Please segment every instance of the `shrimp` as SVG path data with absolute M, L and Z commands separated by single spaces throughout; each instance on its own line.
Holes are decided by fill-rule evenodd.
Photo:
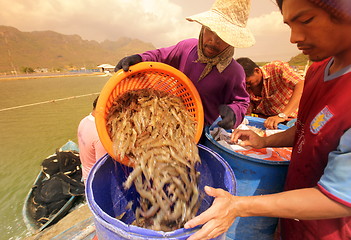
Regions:
M 186 109 L 182 99 L 169 93 L 152 89 L 141 89 L 128 91 L 115 100 L 108 114 L 106 126 L 110 135 L 116 155 L 132 157 L 135 163 L 134 168 L 123 185 L 126 190 L 134 184 L 136 190 L 139 194 L 139 206 L 135 211 L 136 220 L 132 223 L 138 226 L 156 230 L 171 231 L 181 227 L 197 213 L 200 204 L 198 185 L 199 172 L 195 171 L 195 164 L 201 162 L 196 144 L 194 140 L 196 132 L 196 122 Z

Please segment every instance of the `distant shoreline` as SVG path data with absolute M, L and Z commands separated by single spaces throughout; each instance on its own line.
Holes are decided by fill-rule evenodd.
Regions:
M 90 73 L 53 73 L 47 74 L 49 73 L 43 74 L 27 74 L 19 75 L 13 76 L 15 75 L 8 76 L 10 75 L 4 76 L 0 76 L 0 81 L 4 81 L 19 80 L 28 79 L 47 78 L 64 77 L 83 76 L 99 75 L 104 76 L 104 75 L 109 76 L 105 74 L 107 73 L 99 72 L 94 72 Z

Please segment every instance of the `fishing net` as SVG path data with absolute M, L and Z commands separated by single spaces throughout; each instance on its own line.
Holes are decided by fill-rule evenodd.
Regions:
M 42 163 L 42 171 L 44 174 L 43 178 L 33 187 L 33 195 L 31 202 L 30 213 L 39 225 L 44 224 L 52 218 L 52 216 L 59 212 L 72 196 L 84 196 L 84 184 L 82 181 L 82 175 L 81 164 L 78 152 L 72 151 L 61 151 L 57 150 L 55 154 L 45 159 Z

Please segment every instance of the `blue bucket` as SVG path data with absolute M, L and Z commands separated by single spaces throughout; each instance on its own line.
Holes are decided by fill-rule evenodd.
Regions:
M 224 158 L 229 164 L 235 173 L 237 184 L 237 196 L 249 196 L 269 194 L 275 193 L 283 191 L 286 175 L 290 161 L 268 161 L 243 155 L 235 152 L 219 144 L 210 134 L 210 127 L 205 127 L 205 135 L 206 137 L 203 144 L 216 152 Z M 238 217 L 228 231 L 226 235 L 227 239 L 244 240 L 270 240 L 274 239 L 274 235 L 278 222 L 278 218 L 264 217 L 248 217 L 242 218 Z M 249 120 L 249 125 L 254 126 L 261 129 L 265 129 L 263 124 L 266 119 L 246 116 L 245 118 Z M 278 128 L 284 130 L 288 129 L 288 127 L 279 123 Z
M 123 183 L 132 169 L 119 163 L 106 154 L 106 155 L 95 164 L 88 175 L 86 186 L 86 196 L 89 207 L 93 214 L 96 228 L 96 233 L 99 240 L 122 239 L 133 239 L 137 240 L 152 239 L 178 239 L 185 240 L 200 228 L 186 229 L 182 228 L 171 232 L 156 231 L 135 226 L 130 224 L 135 220 L 135 209 L 125 210 L 129 201 L 137 202 L 138 194 L 134 189 L 124 190 Z M 202 145 L 198 145 L 199 153 L 202 163 L 198 165 L 197 169 L 200 173 L 199 184 L 200 194 L 200 198 L 203 198 L 198 214 L 204 211 L 212 205 L 213 198 L 208 196 L 203 190 L 205 185 L 225 189 L 235 196 L 236 192 L 236 182 L 234 174 L 227 162 L 221 157 L 210 149 Z M 223 240 L 227 237 L 223 234 L 214 239 Z M 115 216 L 120 216 L 124 211 L 125 213 L 119 221 Z

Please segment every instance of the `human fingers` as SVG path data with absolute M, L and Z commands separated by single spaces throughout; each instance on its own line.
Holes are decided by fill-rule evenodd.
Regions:
M 280 122 L 279 121 L 275 121 L 273 124 L 272 130 L 273 129 L 278 129 L 278 125 Z
M 200 229 L 190 237 L 189 236 L 188 240 L 210 239 L 214 238 L 227 231 L 230 226 L 234 220 L 230 215 L 227 219 L 226 213 L 228 209 L 228 204 L 231 202 L 230 193 L 221 189 L 216 189 L 209 187 L 205 187 L 205 192 L 210 196 L 216 197 L 211 207 L 207 210 L 198 216 L 187 222 L 184 227 L 187 228 L 192 228 L 201 224 L 204 224 L 201 229 Z
M 211 211 L 211 207 L 204 212 L 197 216 L 185 223 L 184 228 L 188 229 L 189 228 L 193 228 L 199 225 L 203 224 L 208 221 L 212 214 L 207 212 Z M 204 186 L 206 187 L 204 189 L 208 196 L 213 196 L 212 189 L 214 189 L 208 186 Z
M 204 226 L 188 238 L 187 240 L 204 240 L 211 239 L 215 238 L 224 233 L 228 230 L 227 229 L 222 227 L 222 225 L 218 224 L 217 225 L 215 220 L 210 220 L 212 221 L 207 222 Z
M 232 132 L 231 137 L 231 142 L 236 143 L 238 143 L 238 140 L 242 138 L 244 134 L 244 130 L 236 129 Z
M 231 142 L 239 145 L 244 147 L 247 146 L 252 146 L 256 135 L 253 131 L 249 130 L 241 130 L 235 129 L 237 130 L 234 130 L 231 136 Z
M 267 129 L 276 129 L 278 128 L 278 124 L 283 121 L 282 119 L 276 116 L 272 117 L 267 118 L 265 122 L 264 123 L 264 127 Z
M 214 202 L 211 207 L 199 215 L 197 216 L 185 223 L 184 228 L 193 228 L 197 226 L 205 223 L 218 214 L 218 208 L 222 206 L 216 206 L 215 203 L 217 202 L 217 198 L 223 197 L 226 198 L 228 193 L 230 196 L 230 193 L 222 189 L 217 189 L 207 186 L 206 185 L 204 189 L 206 193 L 206 194 L 210 196 L 215 198 Z
M 272 117 L 267 118 L 264 122 L 264 127 L 267 129 L 273 129 L 274 123 L 274 118 Z

